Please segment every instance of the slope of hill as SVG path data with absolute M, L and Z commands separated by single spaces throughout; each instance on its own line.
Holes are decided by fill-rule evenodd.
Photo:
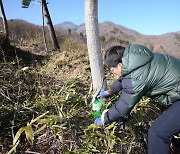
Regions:
M 130 43 L 135 43 L 144 45 L 156 52 L 166 53 L 167 54 L 172 55 L 178 58 L 180 58 L 180 31 L 176 32 L 172 32 L 161 35 L 144 35 L 134 30 L 126 28 L 126 27 L 119 25 L 116 24 L 109 21 L 104 22 L 99 24 L 100 37 L 102 45 L 102 49 L 106 50 L 105 49 L 113 45 L 126 45 Z M 85 24 L 77 25 L 71 22 L 66 22 L 59 24 L 55 25 L 55 29 L 57 33 L 58 36 L 62 35 L 66 36 L 71 37 L 77 41 L 79 41 L 85 43 L 86 39 Z M 41 26 L 37 26 L 28 22 L 21 20 L 14 19 L 9 21 L 10 26 L 9 27 L 10 30 L 13 31 L 13 37 L 15 32 L 19 35 L 23 35 L 20 37 L 24 38 L 24 33 L 29 33 L 29 35 L 33 35 L 32 38 L 34 38 L 41 35 L 42 36 Z M 1 22 L 0 23 L 0 27 L 2 27 Z M 21 25 L 22 26 L 17 26 L 17 24 Z
M 8 153 L 8 151 L 15 149 L 17 153 L 55 153 L 59 154 L 64 153 L 135 153 L 142 154 L 147 153 L 147 131 L 152 121 L 162 111 L 152 102 L 148 103 L 150 100 L 145 98 L 134 108 L 131 114 L 131 119 L 126 119 L 126 126 L 124 130 L 119 130 L 118 123 L 113 123 L 102 127 L 93 124 L 93 118 L 91 106 L 92 94 L 90 69 L 86 45 L 75 41 L 70 34 L 68 38 L 62 37 L 58 37 L 61 47 L 61 52 L 44 51 L 44 44 L 42 37 L 41 27 L 37 28 L 37 26 L 19 21 L 11 25 L 10 29 L 14 27 L 14 31 L 11 31 L 11 42 L 4 45 L 3 38 L 0 37 L 0 51 L 3 59 L 0 62 L 0 82 L 1 86 L 0 95 L 0 100 L 1 104 L 0 111 L 0 153 Z M 128 29 L 122 27 L 121 33 L 121 37 L 137 40 L 132 34 L 138 33 L 134 31 L 128 33 Z M 111 33 L 115 35 L 110 35 L 107 28 L 107 33 L 104 34 L 108 40 L 108 34 L 111 39 L 119 33 L 119 26 L 112 28 Z M 109 108 L 117 98 L 113 97 L 108 99 L 106 103 L 103 104 L 103 108 Z M 15 55 L 12 61 L 8 61 L 4 53 L 9 53 L 12 59 L 12 52 Z M 42 58 L 38 61 L 38 56 L 30 53 L 38 53 Z M 74 31 L 75 33 L 79 29 L 83 30 L 84 24 Z M 127 41 L 120 40 L 123 45 Z M 49 57 L 44 59 L 44 53 Z M 81 37 L 85 38 L 83 33 Z
M 104 44 L 108 45 L 108 47 L 115 44 L 120 44 L 125 45 L 129 43 L 135 43 L 142 44 L 148 47 L 152 50 L 156 52 L 166 53 L 174 56 L 178 58 L 180 58 L 180 32 L 172 32 L 161 35 L 144 35 L 134 30 L 126 28 L 126 27 L 119 25 L 113 23 L 109 21 L 104 22 L 99 24 L 99 28 L 100 36 L 103 37 L 104 43 Z M 74 32 L 81 33 L 85 36 L 86 35 L 85 30 L 85 26 L 86 25 L 82 24 L 78 26 L 72 23 L 68 22 L 63 23 L 56 26 L 56 30 L 60 29 L 69 28 Z
M 75 30 L 80 26 L 73 24 L 75 23 L 70 22 L 66 21 L 68 22 L 64 22 L 60 24 L 55 25 L 56 30 L 57 29 L 59 28 L 64 29 L 68 29 Z

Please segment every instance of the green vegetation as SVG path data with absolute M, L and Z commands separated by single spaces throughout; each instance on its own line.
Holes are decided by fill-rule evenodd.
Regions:
M 142 154 L 146 153 L 147 145 L 147 131 L 151 123 L 157 116 L 161 112 L 159 108 L 147 98 L 143 98 L 133 110 L 131 113 L 131 118 L 126 117 L 126 126 L 124 130 L 120 130 L 115 122 L 109 125 L 99 126 L 93 124 L 93 118 L 91 108 L 91 102 L 92 96 L 89 63 L 87 55 L 87 47 L 72 40 L 65 38 L 61 38 L 60 41 L 62 52 L 46 57 L 36 58 L 34 53 L 30 55 L 22 54 L 27 52 L 10 45 L 5 48 L 0 48 L 1 52 L 5 53 L 10 51 L 16 54 L 13 58 L 9 59 L 6 57 L 1 59 L 0 66 L 0 133 L 0 153 L 12 153 L 16 151 L 18 153 L 32 152 L 43 153 L 88 153 L 125 154 L 123 153 Z M 115 95 L 114 97 L 107 99 L 102 108 L 109 108 L 117 98 Z M 27 55 L 29 58 L 27 63 Z M 16 52 L 18 50 L 18 56 Z

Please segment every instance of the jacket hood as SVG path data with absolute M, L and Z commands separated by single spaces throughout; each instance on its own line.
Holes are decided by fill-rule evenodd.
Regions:
M 123 76 L 128 74 L 134 70 L 144 65 L 153 59 L 153 55 L 152 51 L 151 51 L 146 47 L 141 45 L 135 44 L 131 44 L 127 46 L 126 46 L 122 59 L 122 63 L 123 65 L 122 70 L 122 74 Z

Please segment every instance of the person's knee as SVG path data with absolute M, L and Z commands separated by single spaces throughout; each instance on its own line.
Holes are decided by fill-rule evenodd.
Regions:
M 151 136 L 156 136 L 156 133 L 154 132 L 156 132 L 154 127 L 152 125 L 148 130 L 148 134 L 149 138 Z
M 171 136 L 168 136 L 168 133 L 160 129 L 158 130 L 156 130 L 156 136 L 160 138 L 162 139 L 160 140 L 164 140 L 162 141 L 169 143 L 170 141 Z
M 160 129 L 155 129 L 154 127 L 150 127 L 148 131 L 148 137 L 153 139 L 153 138 L 157 140 L 158 139 L 163 140 L 168 142 L 170 140 L 170 136 L 167 136 L 167 132 L 165 132 L 159 128 Z

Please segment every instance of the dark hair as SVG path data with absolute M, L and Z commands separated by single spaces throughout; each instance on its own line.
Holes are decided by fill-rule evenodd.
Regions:
M 122 63 L 122 58 L 125 48 L 126 47 L 120 46 L 114 46 L 110 48 L 106 51 L 104 58 L 104 62 L 105 64 L 108 68 L 113 67 L 114 67 L 120 63 Z

